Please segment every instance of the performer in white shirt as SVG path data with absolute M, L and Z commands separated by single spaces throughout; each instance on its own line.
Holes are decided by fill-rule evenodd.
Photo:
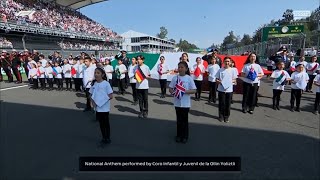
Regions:
M 311 58 L 311 62 L 307 64 L 306 69 L 310 79 L 307 86 L 306 91 L 307 92 L 309 92 L 313 93 L 312 89 L 313 81 L 317 74 L 317 71 L 319 67 L 319 63 L 317 63 L 317 56 L 312 56 Z
M 205 72 L 205 68 L 202 63 L 202 59 L 199 57 L 196 58 L 196 63 L 193 67 L 192 71 L 189 73 L 191 73 L 194 80 L 195 84 L 197 88 L 197 92 L 195 94 L 195 101 L 200 101 L 202 88 L 203 75 Z
M 167 82 L 167 77 L 169 72 L 169 68 L 165 63 L 165 58 L 166 57 L 162 56 L 160 58 L 160 63 L 158 65 L 157 70 L 159 71 L 157 71 L 159 75 L 159 79 L 161 91 L 161 95 L 160 98 L 165 98 L 166 94 Z
M 209 86 L 210 87 L 208 103 L 212 103 L 210 102 L 216 103 L 216 95 L 217 89 L 216 78 L 216 74 L 220 68 L 220 67 L 217 62 L 216 58 L 209 56 L 208 60 L 211 62 L 208 66 L 206 71 L 208 72 L 208 76 Z
M 302 93 L 302 92 L 307 86 L 307 85 L 309 78 L 308 74 L 304 71 L 304 67 L 303 64 L 297 64 L 296 68 L 296 72 L 294 72 L 291 76 L 291 100 L 290 98 L 291 109 L 290 109 L 293 113 L 295 109 L 295 111 L 300 112 L 300 104 Z M 294 110 L 294 104 L 296 100 L 296 107 Z
M 92 60 L 91 60 L 90 56 L 85 56 L 84 59 L 85 66 L 86 66 L 83 72 L 83 87 L 84 85 L 87 100 L 86 103 L 86 109 L 85 107 L 84 112 L 93 110 L 92 109 L 91 106 L 90 94 L 89 91 L 91 87 L 91 84 L 94 79 L 94 75 L 95 67 L 91 64 Z

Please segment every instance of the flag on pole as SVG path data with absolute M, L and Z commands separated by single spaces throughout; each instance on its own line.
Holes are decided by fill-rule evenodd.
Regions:
M 180 99 L 182 98 L 186 91 L 185 86 L 184 88 L 183 83 L 180 79 L 180 78 L 177 77 L 177 82 L 173 90 L 173 93 L 172 93 L 175 98 Z
M 253 67 L 251 65 L 251 68 L 248 74 L 247 78 L 253 81 L 257 78 L 257 74 Z
M 140 83 L 146 78 L 146 77 L 142 71 L 140 67 L 141 66 L 138 66 L 135 73 L 135 77 L 139 84 Z

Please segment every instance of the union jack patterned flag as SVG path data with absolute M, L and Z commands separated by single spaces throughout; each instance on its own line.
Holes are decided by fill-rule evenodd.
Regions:
M 185 86 L 184 88 L 183 83 L 180 79 L 180 78 L 177 77 L 177 82 L 173 90 L 173 93 L 172 93 L 175 98 L 180 99 L 182 98 L 186 91 Z

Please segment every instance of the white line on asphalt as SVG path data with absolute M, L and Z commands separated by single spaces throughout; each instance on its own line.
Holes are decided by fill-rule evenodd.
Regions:
M 0 91 L 4 91 L 12 89 L 23 88 L 21 87 L 26 87 L 29 85 L 23 85 L 19 86 L 11 87 L 0 89 Z

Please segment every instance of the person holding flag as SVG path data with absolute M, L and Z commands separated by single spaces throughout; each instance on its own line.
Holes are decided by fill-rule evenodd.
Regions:
M 320 105 L 319 107 L 320 103 L 320 69 L 319 67 L 317 73 L 318 71 L 318 73 L 316 77 L 314 79 L 314 85 L 317 86 L 316 91 L 316 96 L 314 106 L 314 114 L 317 115 L 320 113 L 320 107 L 319 109 Z
M 37 75 L 40 82 L 40 86 L 41 86 L 40 90 L 44 90 L 46 88 L 45 79 L 45 68 L 43 68 L 42 63 L 43 62 L 39 61 L 37 63 L 38 68 L 37 73 L 38 71 Z
M 311 57 L 311 62 L 307 64 L 306 68 L 310 79 L 307 86 L 306 91 L 306 92 L 310 92 L 313 93 L 312 89 L 313 81 L 315 78 L 317 74 L 317 71 L 319 67 L 319 63 L 317 63 L 317 56 L 315 55 Z
M 120 94 L 124 95 L 125 89 L 125 73 L 127 72 L 127 68 L 126 67 L 123 63 L 121 59 L 118 60 L 118 65 L 116 65 L 115 70 L 118 82 L 118 95 Z
M 148 78 L 150 78 L 150 70 L 148 66 L 144 64 L 144 60 L 145 60 L 144 56 L 140 55 L 138 56 L 137 57 L 138 64 L 135 68 L 135 78 L 137 82 L 136 83 L 137 94 L 139 103 L 140 112 L 138 116 L 140 118 L 147 118 L 148 116 L 148 93 L 149 85 Z
M 291 109 L 289 109 L 293 112 L 295 111 L 300 112 L 300 104 L 302 93 L 302 92 L 307 86 L 308 80 L 309 82 L 309 77 L 307 73 L 304 70 L 304 65 L 299 63 L 298 63 L 296 67 L 296 72 L 294 72 L 291 76 L 291 97 L 290 101 Z M 294 104 L 296 100 L 296 107 L 294 110 Z
M 289 57 L 290 61 L 288 64 L 287 71 L 289 73 L 290 77 L 292 73 L 296 71 L 295 70 L 296 62 L 294 60 L 294 56 L 293 55 L 291 56 L 292 55 L 289 56 L 290 58 Z
M 262 69 L 260 65 L 259 64 L 259 60 L 255 53 L 251 53 L 245 62 L 244 66 L 242 70 L 241 75 L 243 78 L 243 91 L 242 108 L 242 112 L 244 113 L 248 112 L 251 114 L 253 114 L 254 109 L 256 105 L 256 99 L 258 86 L 259 80 L 264 74 Z
M 49 91 L 52 91 L 53 89 L 53 74 L 52 63 L 51 65 L 52 61 L 50 61 L 46 64 L 45 71 L 45 76 L 47 80 L 47 82 L 49 86 Z
M 176 139 L 175 137 L 176 142 L 181 143 L 179 142 L 186 143 L 188 140 L 189 135 L 188 124 L 188 115 L 191 105 L 190 94 L 191 94 L 195 93 L 197 88 L 192 77 L 188 74 L 190 74 L 189 70 L 188 65 L 186 62 L 182 61 L 178 63 L 178 70 L 179 74 L 173 77 L 173 78 L 169 85 L 169 92 L 174 95 L 174 100 L 173 100 L 175 108 L 176 113 L 177 125 L 177 132 Z
M 72 77 L 71 72 L 71 65 L 69 63 L 68 59 L 65 59 L 64 62 L 64 64 L 62 68 L 65 80 L 66 86 L 66 91 L 70 91 L 72 90 L 72 86 L 71 77 Z M 70 84 L 70 88 L 69 90 L 69 86 Z
M 283 61 L 279 61 L 277 65 L 278 69 L 274 71 L 273 72 L 270 78 L 273 79 L 273 99 L 272 97 L 273 103 L 273 109 L 276 110 L 280 110 L 279 101 L 280 103 L 280 98 L 281 94 L 284 90 L 285 85 L 290 81 L 290 76 L 288 72 L 284 70 L 285 65 Z
M 201 90 L 203 78 L 203 74 L 205 73 L 205 68 L 201 62 L 201 58 L 199 57 L 196 58 L 196 63 L 193 67 L 193 71 L 191 71 L 191 74 L 193 74 L 193 78 L 196 86 L 197 88 L 197 90 L 195 94 L 195 101 L 200 101 L 201 94 Z
M 221 122 L 224 120 L 225 123 L 228 123 L 230 114 L 231 101 L 233 90 L 233 83 L 237 81 L 236 80 L 238 76 L 237 72 L 234 71 L 231 66 L 231 58 L 227 56 L 227 57 L 224 58 L 224 67 L 220 68 L 216 74 L 216 81 L 218 84 L 218 88 L 219 110 L 219 121 Z
M 164 63 L 165 61 L 165 57 L 163 56 L 160 57 L 160 62 L 157 68 L 158 69 L 159 79 L 161 90 L 161 94 L 160 98 L 165 98 L 166 92 L 167 81 L 167 77 L 169 72 L 169 67 Z

